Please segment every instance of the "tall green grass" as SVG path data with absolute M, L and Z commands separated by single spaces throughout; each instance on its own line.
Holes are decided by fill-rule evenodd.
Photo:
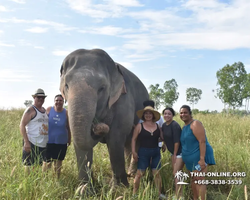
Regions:
M 104 144 L 98 144 L 94 149 L 94 160 L 92 168 L 94 180 L 94 189 L 91 196 L 80 196 L 76 191 L 79 186 L 79 182 L 77 178 L 77 165 L 73 145 L 69 147 L 63 166 L 61 177 L 58 181 L 50 170 L 47 174 L 43 174 L 39 166 L 33 168 L 29 176 L 25 174 L 21 159 L 22 153 L 22 137 L 19 131 L 19 125 L 22 114 L 24 110 L 20 109 L 12 109 L 10 110 L 0 110 L 0 199 L 91 199 L 112 200 L 117 198 L 130 200 L 131 199 L 157 199 L 157 191 L 151 179 L 150 174 L 145 176 L 141 182 L 139 191 L 136 197 L 132 196 L 133 179 L 129 178 L 130 187 L 118 187 L 112 190 L 109 184 L 111 179 L 112 175 L 107 148 Z M 207 137 L 214 150 L 216 165 L 209 167 L 208 171 L 219 172 L 246 172 L 247 176 L 243 178 L 237 178 L 243 181 L 243 185 L 208 185 L 207 199 L 220 200 L 226 199 L 235 200 L 244 200 L 246 195 L 250 196 L 250 135 L 250 131 L 249 127 L 250 121 L 250 117 L 225 116 L 218 114 L 209 114 L 205 115 L 197 114 L 193 118 L 200 120 L 206 128 Z M 173 179 L 169 153 L 162 153 L 162 165 L 161 172 L 163 183 L 163 192 L 170 198 L 174 192 L 174 183 Z M 190 184 L 184 187 L 185 199 L 192 199 Z M 177 115 L 175 120 L 179 122 L 182 127 L 183 123 Z M 230 178 L 224 177 L 218 179 L 228 180 Z M 244 192 L 244 185 L 245 189 L 249 193 Z

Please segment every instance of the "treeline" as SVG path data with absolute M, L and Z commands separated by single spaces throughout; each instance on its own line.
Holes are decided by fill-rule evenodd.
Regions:
M 221 69 L 216 72 L 217 82 L 217 86 L 220 86 L 216 90 L 216 94 L 215 97 L 220 99 L 224 105 L 225 110 L 229 109 L 234 110 L 243 106 L 243 102 L 245 101 L 245 110 L 247 114 L 249 108 L 250 90 L 250 74 L 247 74 L 244 64 L 242 62 L 238 62 L 231 65 L 228 64 Z M 166 80 L 162 89 L 159 84 L 151 85 L 149 87 L 149 97 L 155 101 L 156 109 L 158 109 L 162 106 L 166 107 L 168 106 L 173 107 L 174 103 L 179 99 L 178 85 L 175 79 Z M 201 99 L 202 91 L 201 89 L 191 87 L 186 89 L 186 101 L 190 103 L 194 109 L 194 105 Z M 214 92 L 215 90 L 211 90 Z

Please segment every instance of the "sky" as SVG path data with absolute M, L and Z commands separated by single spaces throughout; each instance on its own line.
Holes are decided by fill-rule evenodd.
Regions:
M 24 100 L 32 100 L 31 96 L 37 88 L 42 88 L 48 96 L 45 101 L 44 108 L 53 105 L 54 96 L 59 93 L 60 75 L 60 67 L 65 57 L 74 50 L 83 48 L 88 49 L 100 48 L 107 52 L 115 62 L 119 63 L 137 75 L 147 88 L 158 83 L 162 89 L 166 80 L 175 79 L 178 85 L 179 99 L 173 106 L 176 111 L 184 104 L 189 104 L 186 100 L 186 88 L 193 87 L 202 90 L 201 100 L 193 107 L 202 110 L 222 110 L 224 106 L 219 98 L 215 98 L 217 86 L 216 72 L 228 64 L 232 64 L 239 61 L 243 63 L 247 72 L 250 73 L 250 0 L 134 0 L 23 0 L 1 0 L 0 5 L 0 108 L 5 109 L 25 107 Z

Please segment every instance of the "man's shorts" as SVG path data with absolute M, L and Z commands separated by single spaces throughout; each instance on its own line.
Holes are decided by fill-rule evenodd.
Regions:
M 30 142 L 31 148 L 31 152 L 27 153 L 23 148 L 22 160 L 25 166 L 30 166 L 35 164 L 42 165 L 43 161 L 46 161 L 46 148 L 40 147 L 39 147 L 35 145 Z
M 138 160 L 137 169 L 140 170 L 144 171 L 145 170 L 150 166 L 151 169 L 154 170 L 156 169 L 157 170 L 161 168 L 161 158 L 160 149 L 159 147 L 153 148 L 144 148 L 140 147 L 138 151 Z
M 48 143 L 47 145 L 47 149 L 46 158 L 47 162 L 50 162 L 54 160 L 62 160 L 60 161 L 64 160 L 66 154 L 67 148 L 67 144 L 62 144 Z

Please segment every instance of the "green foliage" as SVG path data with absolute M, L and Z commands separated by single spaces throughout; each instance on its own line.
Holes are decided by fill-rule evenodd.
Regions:
M 194 104 L 197 104 L 198 102 L 201 98 L 202 90 L 195 88 L 187 88 L 186 93 L 186 100 L 191 103 L 194 108 Z
M 164 105 L 166 107 L 172 107 L 174 103 L 178 100 L 179 94 L 177 91 L 178 85 L 174 78 L 168 81 L 165 81 L 164 85 L 164 89 L 160 88 L 159 84 L 154 85 L 150 85 L 149 90 L 150 90 L 149 95 L 150 99 L 154 100 L 155 102 L 155 106 L 157 110 L 159 109 L 161 105 Z
M 155 84 L 157 85 L 150 85 L 149 88 L 150 90 L 149 95 L 150 99 L 154 100 L 155 104 L 155 108 L 158 110 L 160 107 L 162 103 L 163 93 L 164 93 L 163 89 L 159 88 L 159 84 Z
M 224 114 L 226 114 L 236 116 L 244 116 L 249 115 L 249 112 L 245 110 L 233 109 L 223 109 L 221 113 Z
M 25 199 L 29 200 L 38 199 L 48 200 L 53 199 L 68 199 L 75 200 L 79 199 L 102 200 L 114 200 L 119 197 L 124 200 L 141 199 L 146 200 L 157 199 L 158 194 L 153 182 L 149 175 L 144 176 L 141 181 L 140 187 L 136 199 L 132 194 L 133 178 L 128 178 L 130 185 L 128 188 L 122 187 L 118 187 L 112 190 L 109 184 L 112 176 L 112 172 L 110 164 L 108 151 L 106 145 L 100 143 L 94 147 L 94 160 L 92 164 L 94 192 L 91 196 L 86 196 L 80 197 L 76 191 L 79 186 L 77 165 L 73 145 L 68 148 L 66 157 L 63 163 L 61 178 L 57 180 L 51 170 L 46 174 L 42 173 L 40 165 L 32 168 L 30 175 L 25 175 L 23 166 L 21 162 L 22 148 L 22 137 L 19 130 L 19 125 L 24 109 L 13 109 L 11 110 L 0 110 L 0 139 L 1 143 L 0 154 L 0 199 Z M 207 167 L 209 172 L 246 172 L 247 176 L 237 178 L 243 181 L 242 185 L 208 185 L 207 200 L 236 199 L 244 199 L 244 186 L 246 185 L 249 192 L 250 181 L 249 177 L 250 173 L 250 131 L 249 129 L 250 117 L 240 117 L 232 115 L 214 114 L 194 114 L 194 118 L 200 120 L 206 129 L 207 138 L 214 150 L 216 165 Z M 174 193 L 174 179 L 172 174 L 171 159 L 170 153 L 166 152 L 162 154 L 162 167 L 160 171 L 162 178 L 163 187 L 162 192 L 167 194 L 170 200 Z M 184 199 L 192 199 L 191 187 L 188 185 L 184 187 Z M 178 115 L 174 118 L 182 127 L 183 124 Z M 217 177 L 216 179 L 228 180 L 234 178 L 226 177 Z M 215 179 L 215 177 L 206 177 L 209 179 Z
M 199 109 L 192 109 L 192 114 L 198 114 L 200 112 Z
M 167 107 L 172 107 L 174 103 L 178 100 L 179 94 L 177 91 L 178 85 L 176 81 L 174 80 L 176 79 L 172 79 L 168 81 L 165 81 L 164 86 L 164 96 L 163 94 L 164 102 L 164 106 Z
M 250 97 L 249 89 L 250 85 L 249 84 L 247 89 L 246 85 L 248 78 L 244 65 L 242 62 L 238 62 L 231 65 L 228 64 L 218 71 L 217 71 L 216 75 L 218 80 L 217 84 L 221 87 L 217 89 L 217 95 L 220 100 L 224 103 L 227 104 L 234 109 L 242 106 L 243 99 L 249 97 Z

